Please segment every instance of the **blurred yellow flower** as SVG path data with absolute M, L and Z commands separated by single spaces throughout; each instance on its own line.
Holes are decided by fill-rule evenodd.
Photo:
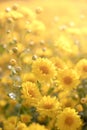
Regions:
M 45 27 L 44 23 L 40 22 L 42 21 L 34 20 L 30 25 L 30 29 L 33 35 L 39 36 L 37 35 L 42 36 L 40 35 L 45 34 L 46 27 Z
M 78 46 L 73 43 L 72 38 L 71 40 L 68 36 L 67 38 L 67 35 L 60 35 L 59 39 L 55 41 L 55 48 L 56 46 L 61 55 L 62 56 L 66 55 L 67 56 L 71 56 L 79 54 L 78 53 Z M 73 49 L 72 50 L 72 48 L 73 48 Z M 74 51 L 73 52 L 73 50 L 74 50 Z M 62 54 L 62 52 L 63 52 L 63 53 Z
M 37 123 L 33 123 L 27 128 L 30 130 L 49 130 L 46 128 L 44 128 L 46 127 Z
M 14 129 L 19 130 L 28 130 L 28 129 L 25 123 L 19 122 L 18 121 L 16 128 Z
M 36 78 L 33 73 L 29 72 L 31 73 L 25 73 L 21 75 L 22 79 L 23 82 L 30 81 L 28 82 L 36 83 Z
M 78 73 L 81 77 L 82 78 L 87 78 L 87 59 L 82 59 L 78 61 L 75 67 Z
M 60 101 L 63 107 L 64 108 L 68 107 L 72 108 L 76 108 L 75 107 L 77 104 L 79 102 L 71 97 L 67 97 L 60 100 Z
M 54 64 L 58 70 L 61 69 L 63 69 L 67 67 L 67 66 L 63 59 L 60 58 L 56 56 L 57 57 L 52 57 L 51 59 Z
M 17 117 L 15 116 L 11 116 L 13 117 L 10 117 L 6 120 L 4 122 L 4 129 L 7 130 L 15 130 L 16 125 L 17 121 Z
M 32 116 L 31 116 L 27 114 L 22 114 L 20 115 L 21 121 L 21 122 L 25 123 L 29 123 L 31 120 Z

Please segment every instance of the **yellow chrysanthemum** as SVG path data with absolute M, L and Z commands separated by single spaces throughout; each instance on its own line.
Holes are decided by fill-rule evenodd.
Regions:
M 45 58 L 39 58 L 33 62 L 32 67 L 32 71 L 37 78 L 37 80 L 42 81 L 50 82 L 48 81 L 50 81 L 55 77 L 56 73 L 55 66 L 54 65 L 49 59 Z
M 61 58 L 57 57 L 52 57 L 51 59 L 54 64 L 58 70 L 61 69 L 63 69 L 67 67 L 67 66 L 63 60 Z
M 37 107 L 37 111 L 42 115 L 48 116 L 51 117 L 56 115 L 56 114 L 60 109 L 60 104 L 56 98 L 57 97 L 43 96 L 39 102 L 38 101 Z
M 82 78 L 87 78 L 87 59 L 80 59 L 82 60 L 78 61 L 75 67 L 78 73 L 81 77 Z
M 74 91 L 69 92 L 71 91 L 63 91 L 61 92 L 60 92 L 58 96 L 60 101 L 63 108 L 68 107 L 73 108 L 78 104 L 79 100 L 78 94 Z
M 36 82 L 36 79 L 33 73 L 25 73 L 21 76 L 22 78 L 23 83 L 24 82 L 28 81 L 34 83 Z
M 45 126 L 35 123 L 32 123 L 29 127 L 28 126 L 29 130 L 47 130 L 49 129 L 45 128 Z
M 64 108 L 67 107 L 74 108 L 78 102 L 78 101 L 74 99 L 71 97 L 67 97 L 65 98 L 60 100 L 61 103 Z
M 6 120 L 4 121 L 3 125 L 5 130 L 15 130 L 16 125 L 17 121 L 18 118 L 15 116 L 11 116 L 13 117 L 10 117 Z
M 21 13 L 20 13 L 13 10 L 11 11 L 10 11 L 6 14 L 6 18 L 13 18 L 11 19 L 16 20 L 24 17 L 23 16 Z
M 44 84 L 41 88 L 41 94 L 43 95 L 47 95 L 48 92 L 51 88 L 50 84 Z
M 69 68 L 62 70 L 58 71 L 58 75 L 59 85 L 61 86 L 66 90 L 73 90 L 71 89 L 76 88 L 79 83 L 79 76 L 78 74 L 75 70 L 71 69 L 67 69 Z
M 58 115 L 57 124 L 56 124 L 59 129 L 62 130 L 76 130 L 81 127 L 82 123 L 82 122 L 79 115 L 78 114 L 75 110 L 76 109 L 66 108 L 62 111 L 64 112 L 60 112 L 62 113 Z
M 78 104 L 77 106 L 76 104 L 76 109 L 78 112 L 82 112 L 83 111 L 83 107 L 82 104 Z
M 30 30 L 32 31 L 33 35 L 37 35 L 36 36 L 40 35 L 41 37 L 42 34 L 46 34 L 44 33 L 46 29 L 44 24 L 41 22 L 37 20 L 35 20 L 31 23 Z
M 57 41 L 55 42 L 55 46 L 58 47 L 58 50 L 62 56 L 66 55 L 67 56 L 72 56 L 78 54 L 78 47 L 74 44 L 73 43 L 71 39 L 65 35 L 61 35 Z M 73 49 L 72 50 L 72 48 L 73 48 Z M 73 50 L 74 50 L 74 51 L 73 52 Z M 62 52 L 63 52 L 63 53 L 62 54 Z
M 14 129 L 19 130 L 28 130 L 28 128 L 25 123 L 19 122 L 18 121 L 16 128 Z
M 33 20 L 31 23 L 30 21 L 26 23 L 26 26 L 24 25 L 25 28 L 23 29 L 25 31 L 26 30 L 25 34 L 26 33 L 26 35 L 24 34 L 24 32 L 22 31 L 25 36 L 24 38 L 24 40 L 26 40 L 24 41 L 25 42 L 25 41 L 29 43 L 29 41 L 31 42 L 32 41 L 36 44 L 36 43 L 39 43 L 41 41 L 41 39 L 43 39 L 45 35 L 46 28 L 45 26 L 44 23 L 42 23 L 41 21 L 38 20 Z M 20 22 L 19 23 L 20 23 Z M 22 27 L 23 28 L 23 27 Z M 26 33 L 27 32 L 27 33 Z M 28 33 L 29 32 L 29 33 Z
M 20 118 L 23 123 L 29 123 L 30 122 L 32 117 L 28 114 L 21 114 Z
M 19 8 L 18 7 L 18 12 L 22 13 L 23 14 L 25 19 L 27 18 L 30 22 L 35 20 L 36 18 L 36 14 L 29 8 L 23 7 L 23 6 Z
M 22 88 L 21 93 L 22 91 L 22 96 L 26 101 L 27 104 L 31 105 L 35 105 L 40 98 L 41 96 L 38 86 L 36 86 L 36 84 L 31 82 L 27 82 L 29 81 L 25 82 L 22 84 Z

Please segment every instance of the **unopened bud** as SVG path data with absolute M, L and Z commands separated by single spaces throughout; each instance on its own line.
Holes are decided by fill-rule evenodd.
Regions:
M 17 66 L 15 69 L 17 73 L 20 73 L 22 69 L 21 68 L 20 66 Z
M 15 47 L 11 50 L 15 53 L 19 52 L 18 51 L 18 48 L 16 47 Z
M 18 8 L 18 4 L 14 4 L 12 8 L 13 10 L 17 10 Z
M 37 58 L 37 55 L 33 55 L 32 58 L 34 60 L 38 59 Z
M 11 59 L 10 62 L 11 65 L 14 66 L 16 65 L 16 60 L 15 59 Z
M 37 7 L 35 10 L 37 14 L 39 14 L 44 10 L 40 7 Z
M 87 99 L 85 98 L 81 98 L 81 103 L 83 104 L 87 103 Z

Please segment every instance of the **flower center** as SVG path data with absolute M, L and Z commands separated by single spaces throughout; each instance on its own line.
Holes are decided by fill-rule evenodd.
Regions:
M 22 121 L 24 122 L 28 122 L 28 118 L 26 117 L 22 117 Z
M 28 92 L 31 97 L 35 97 L 35 92 L 34 94 L 33 90 L 28 90 Z
M 43 74 L 48 74 L 49 72 L 48 68 L 45 66 L 40 66 L 40 70 L 41 70 Z
M 72 125 L 74 121 L 73 122 L 73 118 L 68 116 L 67 118 L 66 116 L 65 123 L 66 124 L 70 126 Z
M 83 68 L 83 71 L 86 72 L 87 72 L 87 68 L 86 64 Z
M 48 104 L 44 104 L 44 108 L 47 109 L 51 109 L 53 106 L 53 104 L 52 104 L 46 103 Z
M 55 63 L 55 66 L 58 68 L 62 69 L 63 68 L 61 64 L 59 63 Z
M 68 102 L 65 102 L 65 106 L 67 107 L 71 107 L 72 105 L 70 101 L 66 101 Z
M 63 80 L 64 82 L 64 83 L 68 85 L 72 83 L 72 78 L 68 76 L 66 76 L 66 78 L 65 76 Z

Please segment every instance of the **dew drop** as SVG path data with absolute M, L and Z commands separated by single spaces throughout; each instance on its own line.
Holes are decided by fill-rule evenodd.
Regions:
M 9 8 L 8 6 L 5 10 L 6 12 L 10 12 L 11 10 L 10 6 Z
M 15 100 L 16 99 L 16 95 L 12 92 L 8 94 L 11 99 Z

